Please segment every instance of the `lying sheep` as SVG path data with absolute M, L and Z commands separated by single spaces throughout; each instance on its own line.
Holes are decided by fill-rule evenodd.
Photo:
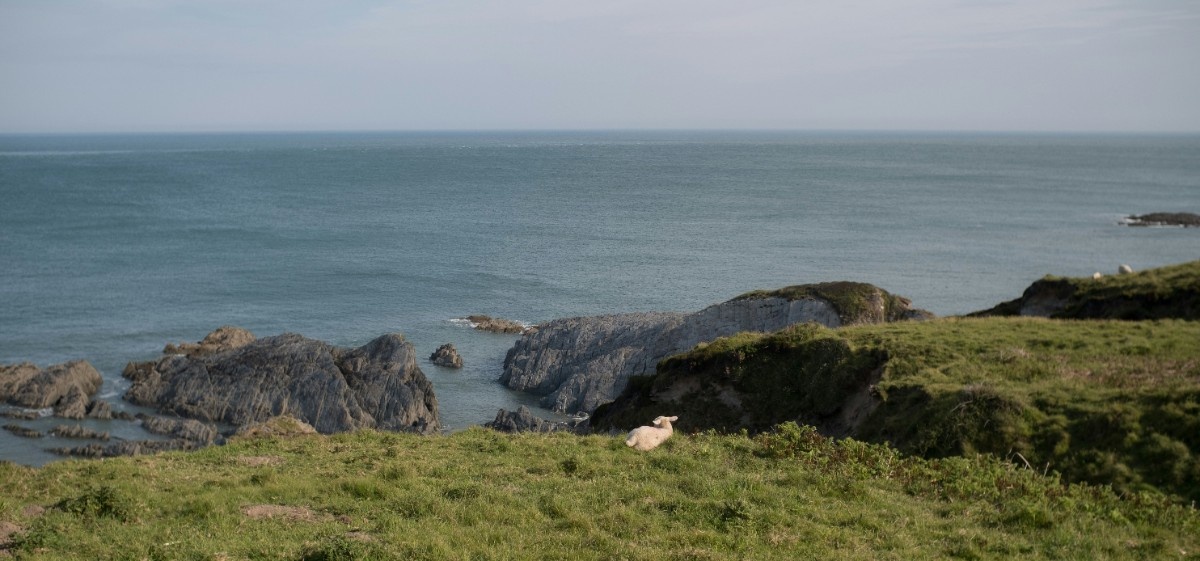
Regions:
M 643 426 L 633 429 L 629 434 L 625 442 L 627 446 L 632 447 L 640 451 L 650 451 L 672 436 L 673 430 L 671 423 L 677 420 L 677 416 L 666 417 L 660 416 L 652 421 L 653 426 Z

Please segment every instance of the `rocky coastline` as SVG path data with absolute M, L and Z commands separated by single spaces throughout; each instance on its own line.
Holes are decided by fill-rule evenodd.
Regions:
M 773 332 L 795 324 L 813 322 L 829 327 L 928 318 L 933 314 L 912 307 L 910 302 L 869 284 L 843 282 L 793 286 L 774 291 L 755 291 L 693 313 L 638 313 L 561 319 L 548 322 L 522 336 L 507 354 L 500 382 L 510 388 L 543 396 L 541 406 L 560 412 L 591 412 L 619 395 L 631 377 L 653 374 L 658 363 L 667 357 L 689 350 L 698 344 L 746 331 Z
M 160 359 L 128 364 L 122 375 L 131 382 L 123 397 L 126 402 L 154 410 L 155 415 L 114 412 L 110 403 L 94 398 L 103 380 L 94 367 L 82 360 L 40 368 L 32 364 L 0 365 L 0 401 L 22 408 L 3 412 L 17 421 L 51 415 L 67 419 L 113 419 L 135 423 L 157 438 L 127 440 L 81 426 L 60 425 L 47 434 L 87 441 L 52 451 L 65 455 L 99 457 L 196 448 L 222 443 L 235 435 L 327 434 L 366 428 L 431 434 L 442 430 L 433 385 L 416 364 L 416 352 L 401 334 L 385 334 L 358 348 L 343 348 L 292 333 L 260 338 L 241 328 L 223 325 L 196 343 L 167 344 Z M 542 420 L 524 406 L 515 411 L 498 410 L 495 420 L 483 425 L 504 432 L 588 432 L 592 426 L 586 417 L 604 406 L 598 427 L 610 426 L 614 413 L 630 407 L 629 381 L 654 375 L 668 358 L 702 347 L 707 343 L 743 332 L 772 333 L 805 323 L 829 327 L 929 319 L 933 314 L 913 307 L 909 301 L 870 284 L 838 282 L 792 286 L 770 291 L 754 291 L 692 313 L 650 312 L 556 319 L 522 331 L 506 355 L 499 381 L 511 389 L 539 395 L 546 409 L 577 414 L 571 422 Z M 1152 292 L 1168 278 L 1195 279 L 1198 262 L 1148 271 L 1088 279 L 1045 278 L 1033 284 L 1021 298 L 974 315 L 1035 315 L 1055 317 L 1126 317 L 1129 310 L 1194 320 L 1200 308 L 1200 287 L 1188 279 L 1168 297 Z M 449 343 L 430 356 L 431 362 L 455 368 L 462 360 Z M 3 426 L 12 434 L 37 439 L 45 433 L 16 422 Z M 864 374 L 862 388 L 869 388 L 871 376 Z M 493 324 L 499 332 L 513 327 Z
M 0 400 L 25 408 L 7 413 L 14 417 L 38 418 L 47 412 L 66 419 L 114 419 L 137 423 L 154 438 L 127 440 L 81 426 L 56 428 L 50 435 L 87 441 L 51 450 L 63 455 L 99 457 L 193 449 L 220 443 L 236 434 L 291 434 L 271 427 L 296 425 L 300 435 L 309 431 L 326 434 L 368 428 L 429 434 L 441 430 L 434 388 L 417 365 L 415 349 L 400 334 L 386 334 L 356 349 L 342 348 L 292 333 L 262 338 L 236 326 L 221 326 L 196 343 L 167 343 L 160 359 L 129 363 L 122 374 L 131 384 L 122 397 L 126 402 L 153 410 L 157 415 L 114 413 L 110 403 L 92 398 L 102 383 L 99 373 L 86 360 L 39 368 L 29 363 L 0 367 Z M 501 410 L 487 426 L 503 431 L 587 431 L 586 414 L 617 396 L 631 376 L 653 372 L 658 361 L 706 341 L 744 331 L 774 331 L 795 323 L 814 322 L 829 326 L 930 317 L 905 301 L 873 286 L 856 283 L 828 283 L 752 292 L 694 313 L 657 312 L 559 319 L 535 327 L 483 315 L 467 318 L 479 330 L 521 336 L 507 354 L 501 381 L 511 388 L 540 394 L 548 408 L 579 413 L 572 422 L 541 420 L 523 406 L 516 411 Z M 454 345 L 446 344 L 429 356 L 433 364 L 454 368 L 462 366 Z M 41 432 L 13 423 L 8 431 L 32 438 L 42 437 Z
M 400 334 L 386 334 L 356 349 L 341 348 L 293 333 L 260 339 L 237 338 L 237 347 L 226 346 L 200 355 L 170 355 L 156 361 L 128 364 L 123 375 L 133 383 L 124 396 L 131 403 L 155 408 L 160 412 L 200 421 L 240 426 L 261 422 L 287 413 L 308 423 L 324 434 L 366 428 L 431 433 L 439 429 L 437 401 L 431 384 L 416 364 L 414 348 Z
M 225 325 L 196 343 L 167 344 L 161 359 L 128 364 L 122 375 L 132 383 L 123 397 L 128 403 L 156 410 L 159 415 L 116 413 L 108 402 L 91 398 L 103 383 L 98 371 L 85 361 L 74 361 L 42 368 L 29 363 L 0 366 L 0 401 L 20 409 L 4 411 L 12 420 L 35 420 L 49 415 L 67 419 L 115 420 L 136 423 L 148 433 L 165 437 L 130 440 L 110 437 L 110 433 L 81 426 L 61 425 L 50 431 L 51 436 L 90 441 L 82 444 L 49 449 L 54 453 L 71 456 L 104 457 L 192 449 L 221 443 L 232 434 L 279 434 L 284 419 L 315 432 L 332 433 L 367 428 L 428 434 L 441 430 L 437 402 L 431 383 L 417 365 L 413 346 L 398 334 L 385 334 L 356 349 L 342 348 L 292 333 L 259 339 L 246 330 Z M 6 431 L 25 438 L 44 438 L 43 432 L 18 423 L 5 424 Z

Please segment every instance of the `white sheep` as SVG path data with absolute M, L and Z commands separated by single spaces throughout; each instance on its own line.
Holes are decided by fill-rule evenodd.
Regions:
M 658 446 L 673 434 L 673 429 L 671 423 L 677 420 L 678 416 L 659 416 L 652 421 L 653 426 L 642 426 L 631 430 L 625 442 L 627 446 L 632 447 L 640 451 L 649 451 Z

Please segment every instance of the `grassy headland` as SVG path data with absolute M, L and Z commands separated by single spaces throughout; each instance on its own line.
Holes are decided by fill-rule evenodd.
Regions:
M 1154 494 L 1119 497 L 1108 488 L 1064 485 L 1035 471 L 986 457 L 928 460 L 906 457 L 889 447 L 821 437 L 812 430 L 791 424 L 757 436 L 702 434 L 677 436 L 650 453 L 637 453 L 614 437 L 533 434 L 507 435 L 477 428 L 440 438 L 369 431 L 340 435 L 242 439 L 196 452 L 91 461 L 66 461 L 35 469 L 0 463 L 0 526 L 12 530 L 5 551 L 22 559 L 656 559 L 867 559 L 961 558 L 1086 559 L 1195 558 L 1200 551 L 1200 513 Z
M 656 375 L 633 378 L 619 400 L 595 411 L 597 427 L 636 427 L 661 414 L 680 415 L 677 435 L 650 453 L 634 452 L 612 436 L 501 434 L 480 428 L 434 437 L 367 431 L 331 436 L 244 437 L 196 452 L 91 461 L 64 461 L 33 470 L 0 461 L 0 553 L 28 559 L 655 559 L 1146 559 L 1200 559 L 1200 322 L 1175 319 L 1136 321 L 985 317 L 864 325 L 835 329 L 802 324 L 771 334 L 741 333 L 660 362 Z M 1049 279 L 1033 296 L 1079 317 L 1194 317 L 1200 261 L 1172 268 L 1099 279 Z M 903 302 L 853 283 L 833 283 L 744 296 L 826 297 L 844 317 L 900 309 Z M 849 439 L 820 437 L 815 428 Z
M 679 415 L 680 430 L 760 431 L 787 420 L 800 420 L 822 427 L 824 431 L 876 442 L 887 441 L 904 452 L 931 457 L 987 452 L 1047 471 L 1059 471 L 1066 481 L 1111 484 L 1120 491 L 1159 490 L 1190 502 L 1200 497 L 1200 323 L 1174 320 L 1139 322 L 1101 321 L 1064 321 L 1028 318 L 949 319 L 849 327 L 835 330 L 804 324 L 771 334 L 744 334 L 719 340 L 661 362 L 656 375 L 634 379 L 619 400 L 598 410 L 593 420 L 600 427 L 627 427 L 659 414 Z
M 1200 320 L 1200 260 L 1142 271 L 1130 274 L 1106 275 L 1096 278 L 1079 278 L 1047 276 L 1031 285 L 1021 297 L 973 314 L 980 316 L 1013 316 L 1034 310 L 1043 312 L 1038 314 L 1061 319 L 1114 319 L 1137 320 L 1170 318 Z

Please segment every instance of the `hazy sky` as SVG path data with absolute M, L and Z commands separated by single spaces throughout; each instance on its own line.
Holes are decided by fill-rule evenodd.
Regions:
M 1200 0 L 503 0 L 353 1 L 269 0 L 0 0 L 0 132 L 196 131 L 227 130 L 715 128 L 1093 131 L 1200 131 Z

